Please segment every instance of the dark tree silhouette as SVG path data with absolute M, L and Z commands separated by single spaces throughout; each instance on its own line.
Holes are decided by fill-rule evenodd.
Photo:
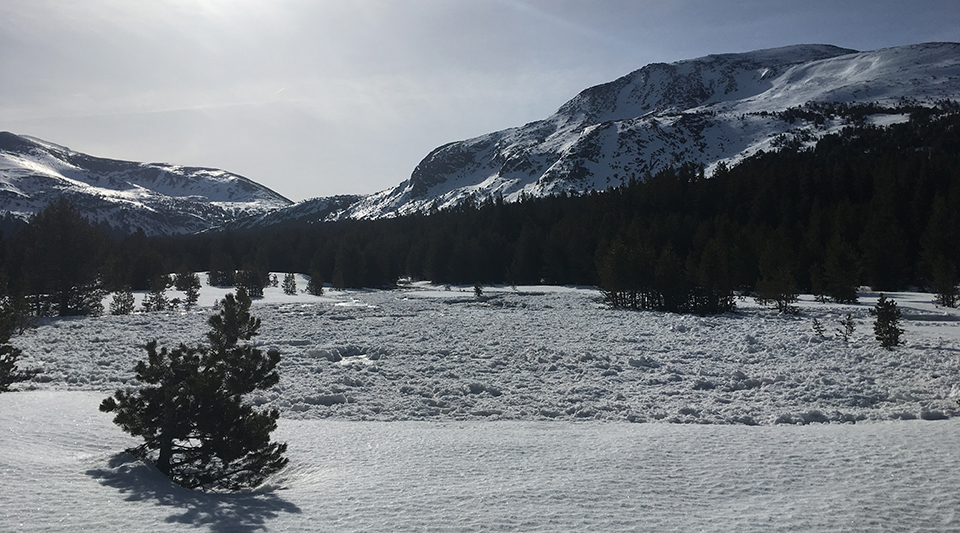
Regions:
M 6 282 L 6 276 L 0 273 L 0 392 L 8 391 L 11 384 L 28 380 L 35 375 L 35 371 L 22 371 L 17 368 L 18 361 L 22 353 L 20 349 L 16 348 L 9 344 L 10 339 L 18 330 L 22 333 L 23 324 L 22 309 L 17 302 L 17 298 L 9 295 L 3 294 Z
M 43 314 L 55 313 L 60 316 L 100 314 L 103 310 L 102 301 L 104 294 L 100 281 L 101 256 L 106 240 L 102 232 L 90 225 L 67 199 L 61 198 L 35 215 L 19 236 L 24 258 L 24 271 L 29 281 L 32 294 L 45 296 L 42 300 L 39 311 Z
M 882 292 L 875 307 L 870 310 L 871 315 L 876 317 L 874 328 L 875 336 L 883 347 L 889 349 L 902 344 L 901 336 L 905 332 L 899 325 L 901 313 L 894 300 L 887 300 Z

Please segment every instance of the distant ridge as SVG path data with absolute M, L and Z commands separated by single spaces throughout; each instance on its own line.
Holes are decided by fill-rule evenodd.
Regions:
M 141 230 L 148 235 L 161 235 L 193 233 L 213 228 L 247 216 L 266 213 L 293 204 L 290 200 L 247 178 L 218 169 L 187 167 L 156 163 L 139 163 L 94 157 L 36 138 L 0 131 L 0 211 L 7 227 L 21 223 L 59 197 L 67 197 L 86 218 L 118 235 L 127 234 Z

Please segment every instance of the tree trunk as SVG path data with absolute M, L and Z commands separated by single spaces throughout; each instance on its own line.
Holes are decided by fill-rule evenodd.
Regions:
M 169 478 L 173 448 L 173 436 L 176 420 L 176 413 L 174 407 L 173 397 L 174 395 L 172 390 L 174 386 L 172 375 L 168 382 L 163 385 L 164 390 L 163 419 L 161 425 L 159 439 L 159 456 L 155 465 L 161 473 Z

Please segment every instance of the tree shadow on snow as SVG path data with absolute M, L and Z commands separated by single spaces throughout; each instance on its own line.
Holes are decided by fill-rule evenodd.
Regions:
M 199 527 L 208 527 L 211 532 L 251 532 L 266 529 L 266 522 L 279 516 L 281 512 L 300 514 L 300 508 L 285 500 L 272 491 L 260 491 L 245 493 L 226 494 L 197 492 L 175 485 L 152 466 L 123 451 L 115 455 L 109 461 L 108 468 L 92 469 L 85 473 L 100 481 L 102 485 L 113 487 L 126 496 L 126 501 L 152 501 L 159 506 L 168 506 L 177 510 L 164 520 L 169 523 L 181 523 Z

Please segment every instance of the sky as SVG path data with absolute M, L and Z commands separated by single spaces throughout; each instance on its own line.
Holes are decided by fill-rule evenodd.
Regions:
M 251 178 L 294 201 L 341 194 L 369 194 L 399 185 L 431 150 L 441 145 L 545 118 L 583 89 L 615 79 L 647 64 L 805 43 L 822 43 L 863 50 L 934 41 L 960 42 L 960 3 L 953 0 L 809 0 L 805 2 L 772 0 L 201 0 L 0 0 L 0 130 L 37 137 L 98 157 L 219 168 Z

